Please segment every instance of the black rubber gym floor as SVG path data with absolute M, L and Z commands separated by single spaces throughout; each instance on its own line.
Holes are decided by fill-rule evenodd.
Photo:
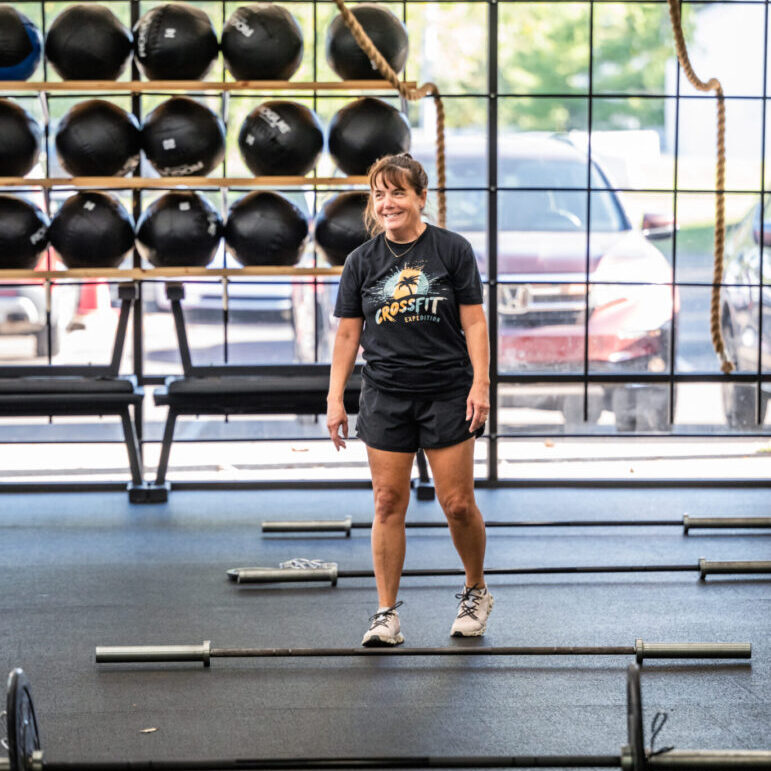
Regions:
M 95 645 L 197 644 L 210 639 L 216 647 L 356 647 L 377 604 L 372 579 L 346 580 L 334 588 L 321 584 L 237 586 L 226 579 L 228 567 L 272 565 L 295 556 L 337 561 L 341 568 L 371 568 L 368 531 L 356 531 L 350 540 L 339 536 L 263 536 L 259 526 L 265 519 L 368 518 L 372 494 L 366 491 L 172 492 L 168 505 L 130 506 L 124 494 L 1 495 L 0 500 L 0 669 L 21 666 L 30 677 L 48 761 L 253 757 L 412 755 L 618 754 L 626 739 L 625 658 L 572 658 L 216 659 L 209 670 L 197 664 L 96 666 Z M 657 747 L 767 749 L 771 744 L 771 577 L 711 577 L 701 583 L 697 573 L 496 577 L 488 582 L 496 601 L 486 638 L 467 641 L 448 638 L 460 585 L 446 578 L 403 579 L 401 621 L 408 646 L 483 645 L 632 645 L 638 636 L 647 642 L 748 641 L 754 645 L 752 662 L 653 662 L 644 664 L 642 684 L 646 727 L 658 709 L 670 713 Z M 700 557 L 716 560 L 771 559 L 771 531 L 737 534 L 703 531 L 684 537 L 678 527 L 488 531 L 489 567 L 574 564 L 696 563 Z M 770 515 L 768 490 L 695 488 L 642 490 L 540 489 L 478 491 L 479 504 L 487 519 L 674 518 L 690 515 Z M 406 567 L 454 567 L 460 564 L 445 530 L 410 530 Z M 442 518 L 437 504 L 411 501 L 409 516 L 417 521 Z

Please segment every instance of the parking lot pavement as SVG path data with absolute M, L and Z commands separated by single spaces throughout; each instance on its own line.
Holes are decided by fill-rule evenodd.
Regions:
M 728 439 L 635 438 L 555 439 L 520 439 L 499 441 L 499 479 L 526 479 L 547 481 L 553 479 L 598 479 L 625 480 L 689 478 L 694 480 L 768 478 L 771 474 L 771 443 L 764 438 Z M 172 450 L 169 477 L 171 481 L 223 481 L 369 479 L 365 448 L 359 441 L 351 441 L 345 451 L 337 454 L 329 441 L 292 440 L 255 442 L 176 442 Z M 0 482 L 111 481 L 129 480 L 125 447 L 119 441 L 114 443 L 72 444 L 19 444 L 2 446 L 3 461 Z M 145 474 L 148 481 L 153 478 L 160 448 L 158 442 L 145 445 Z M 484 479 L 487 474 L 487 445 L 484 440 L 477 443 L 475 470 L 477 478 Z

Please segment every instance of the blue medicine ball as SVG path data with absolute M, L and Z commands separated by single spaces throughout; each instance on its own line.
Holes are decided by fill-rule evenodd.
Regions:
M 41 57 L 42 47 L 42 37 L 36 25 L 28 18 L 9 5 L 0 5 L 0 80 L 21 81 L 28 79 L 33 73 L 37 67 Z

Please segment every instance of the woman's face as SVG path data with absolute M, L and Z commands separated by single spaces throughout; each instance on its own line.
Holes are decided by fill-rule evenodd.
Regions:
M 421 216 L 426 200 L 426 189 L 419 196 L 406 180 L 395 184 L 384 179 L 383 175 L 379 175 L 375 181 L 371 190 L 375 215 L 384 228 L 388 237 L 393 236 L 401 241 L 418 236 L 422 220 Z

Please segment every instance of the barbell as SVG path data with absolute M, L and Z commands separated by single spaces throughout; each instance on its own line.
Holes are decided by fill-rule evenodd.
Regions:
M 710 561 L 702 558 L 695 564 L 553 566 L 509 568 L 485 568 L 485 575 L 568 574 L 659 572 L 699 572 L 701 581 L 709 575 L 750 575 L 771 573 L 771 561 Z M 338 579 L 355 578 L 374 578 L 374 570 L 340 570 L 337 563 L 301 559 L 289 561 L 297 564 L 292 567 L 237 567 L 227 571 L 228 578 L 232 581 L 241 584 L 300 582 L 329 582 L 336 587 Z M 402 577 L 465 576 L 465 571 L 460 568 L 442 569 L 407 569 L 402 571 Z
M 622 747 L 619 755 L 574 755 L 447 757 L 430 756 L 314 758 L 179 760 L 166 761 L 50 762 L 45 758 L 28 678 L 21 669 L 13 669 L 8 679 L 6 716 L 8 727 L 7 746 L 9 757 L 0 759 L 0 771 L 184 771 L 216 771 L 273 770 L 432 768 L 543 768 L 594 767 L 620 768 L 626 771 L 675 771 L 685 769 L 692 771 L 734 771 L 738 769 L 771 769 L 771 750 L 681 750 L 669 749 L 655 753 L 645 750 L 642 701 L 639 666 L 632 664 L 627 669 L 627 743 Z
M 647 643 L 638 638 L 633 646 L 516 646 L 407 648 L 403 647 L 369 648 L 213 648 L 209 640 L 197 645 L 96 646 L 95 663 L 200 662 L 209 668 L 211 658 L 364 657 L 403 656 L 603 656 L 634 656 L 639 664 L 648 659 L 750 659 L 752 654 L 751 643 Z
M 640 527 L 663 526 L 682 526 L 684 535 L 695 529 L 771 529 L 771 517 L 699 517 L 686 514 L 680 519 L 663 519 L 640 521 L 626 519 L 578 520 L 514 521 L 485 521 L 486 528 L 535 528 L 586 527 Z M 372 523 L 368 521 L 356 522 L 350 516 L 340 520 L 279 520 L 262 522 L 262 533 L 283 533 L 342 532 L 349 538 L 353 529 L 371 529 Z M 432 522 L 414 522 L 406 521 L 405 528 L 447 528 L 447 523 L 442 521 Z

